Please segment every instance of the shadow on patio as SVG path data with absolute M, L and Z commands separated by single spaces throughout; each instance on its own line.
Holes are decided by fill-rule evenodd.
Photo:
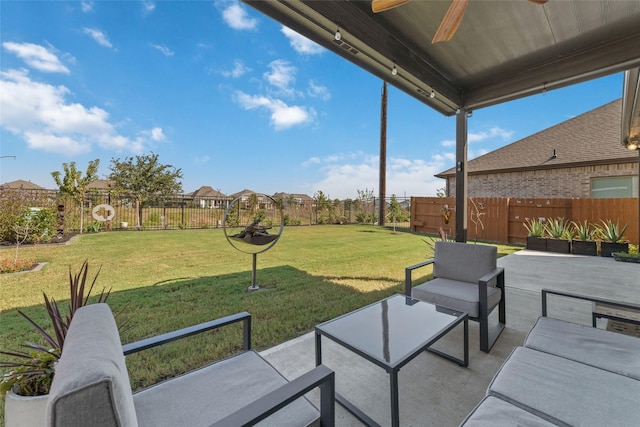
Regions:
M 402 426 L 457 426 L 482 398 L 491 379 L 515 346 L 522 345 L 527 333 L 541 312 L 541 289 L 550 288 L 640 304 L 640 264 L 620 263 L 608 258 L 565 255 L 524 250 L 498 259 L 498 265 L 504 267 L 506 273 L 507 327 L 489 354 L 479 352 L 478 324 L 470 321 L 469 342 L 469 368 L 464 368 L 430 353 L 422 353 L 399 372 L 400 422 Z M 323 362 L 336 371 L 336 389 L 384 427 L 390 424 L 389 393 L 389 378 L 386 372 L 323 337 Z M 315 363 L 314 336 L 310 333 L 260 353 L 288 378 L 294 378 L 313 367 Z M 549 303 L 549 316 L 591 325 L 591 304 L 554 298 Z M 457 355 L 462 355 L 462 327 L 458 326 L 433 347 L 444 349 Z M 336 404 L 336 426 L 358 426 L 363 425 L 343 408 Z M 310 399 L 317 405 L 319 397 L 311 394 Z M 495 322 L 497 314 L 493 313 L 491 321 Z

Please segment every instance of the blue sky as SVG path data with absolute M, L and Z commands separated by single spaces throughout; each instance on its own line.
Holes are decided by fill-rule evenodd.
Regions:
M 41 2 L 1 0 L 0 5 L 0 155 L 17 157 L 0 159 L 0 183 L 23 179 L 48 188 L 56 188 L 50 172 L 62 170 L 62 163 L 74 161 L 83 172 L 91 159 L 100 159 L 100 177 L 107 177 L 111 159 L 156 152 L 161 162 L 183 169 L 183 190 L 188 193 L 206 184 L 228 195 L 247 188 L 268 194 L 279 192 L 315 194 L 319 190 L 332 198 L 357 197 L 357 190 L 372 189 L 377 196 L 382 81 L 237 1 L 51 1 Z M 455 165 L 455 118 L 443 116 L 391 86 L 389 90 L 387 136 L 387 195 L 434 196 L 445 182 L 432 176 Z M 476 111 L 469 122 L 469 158 L 477 157 L 621 97 L 623 75 L 617 75 Z

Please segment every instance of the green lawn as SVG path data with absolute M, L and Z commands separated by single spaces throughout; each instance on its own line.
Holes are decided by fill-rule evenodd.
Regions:
M 403 293 L 404 267 L 431 257 L 423 235 L 363 225 L 327 226 L 286 227 L 278 243 L 270 250 L 257 256 L 257 281 L 262 289 L 248 293 L 246 289 L 251 283 L 252 256 L 237 251 L 228 244 L 221 229 L 158 231 L 133 231 L 83 235 L 66 245 L 20 247 L 20 257 L 48 262 L 42 271 L 0 276 L 1 348 L 13 348 L 25 341 L 38 341 L 38 336 L 27 322 L 15 313 L 17 308 L 46 324 L 42 292 L 60 301 L 67 300 L 69 265 L 75 273 L 86 258 L 90 262 L 90 276 L 102 268 L 97 281 L 98 291 L 104 287 L 113 289 L 109 302 L 114 311 L 124 310 L 123 317 L 130 327 L 121 334 L 124 343 L 246 310 L 253 315 L 253 347 L 262 350 L 310 331 L 317 324 L 395 293 Z M 231 327 L 229 331 L 212 332 L 208 338 L 173 344 L 162 350 L 151 350 L 128 358 L 132 384 L 136 389 L 157 380 L 226 355 L 235 350 L 241 342 L 241 327 Z M 519 250 L 519 246 L 498 245 L 500 256 Z M 15 248 L 0 249 L 0 257 L 13 258 Z

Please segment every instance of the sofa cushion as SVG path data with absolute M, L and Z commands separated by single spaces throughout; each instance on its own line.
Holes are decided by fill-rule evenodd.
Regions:
M 541 417 L 551 417 L 567 425 L 600 427 L 605 426 L 640 426 L 640 381 L 550 354 L 523 347 L 516 347 L 492 381 L 487 393 L 523 408 Z
M 479 314 L 479 287 L 477 283 L 462 282 L 443 278 L 436 278 L 427 282 L 412 288 L 412 297 L 443 306 L 468 313 L 470 317 L 478 318 Z M 489 286 L 487 292 L 488 294 L 489 312 L 498 304 L 501 298 L 501 289 Z
M 134 401 L 140 427 L 175 426 L 187 426 L 191 427 L 208 426 L 288 382 L 275 368 L 253 351 L 249 351 L 158 384 L 134 394 Z M 313 405 L 303 397 L 264 420 L 257 425 L 286 426 L 304 426 L 312 423 L 318 419 L 319 413 Z
M 61 357 L 57 365 L 47 405 L 47 425 L 56 427 L 81 426 L 104 427 L 110 426 L 117 427 L 123 426 L 132 427 L 137 426 L 135 410 L 120 339 L 116 324 L 111 310 L 107 304 L 100 303 L 86 306 L 77 310 L 67 333 Z
M 525 341 L 526 347 L 556 355 L 640 380 L 640 338 L 620 334 L 604 330 L 546 317 L 540 317 L 528 335 Z
M 438 277 L 465 282 L 477 283 L 480 278 L 496 269 L 497 263 L 497 248 L 493 246 L 453 242 L 437 241 L 435 247 L 433 278 Z
M 551 427 L 557 425 L 494 396 L 486 396 L 467 417 L 460 426 L 469 427 L 510 427 L 517 426 L 540 427 Z

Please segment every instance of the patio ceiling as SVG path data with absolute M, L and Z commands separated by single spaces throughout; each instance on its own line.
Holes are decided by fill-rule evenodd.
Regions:
M 640 66 L 640 2 L 633 0 L 594 1 L 552 0 L 543 5 L 524 0 L 499 1 L 471 0 L 460 27 L 451 41 L 432 44 L 432 39 L 451 2 L 415 0 L 396 8 L 378 14 L 371 12 L 371 1 L 283 1 L 244 0 L 251 6 L 363 68 L 445 115 L 454 115 L 458 109 L 473 110 L 612 74 Z M 334 37 L 338 26 L 342 37 L 337 42 Z M 399 72 L 392 76 L 394 64 Z M 638 117 L 637 104 L 632 115 Z

